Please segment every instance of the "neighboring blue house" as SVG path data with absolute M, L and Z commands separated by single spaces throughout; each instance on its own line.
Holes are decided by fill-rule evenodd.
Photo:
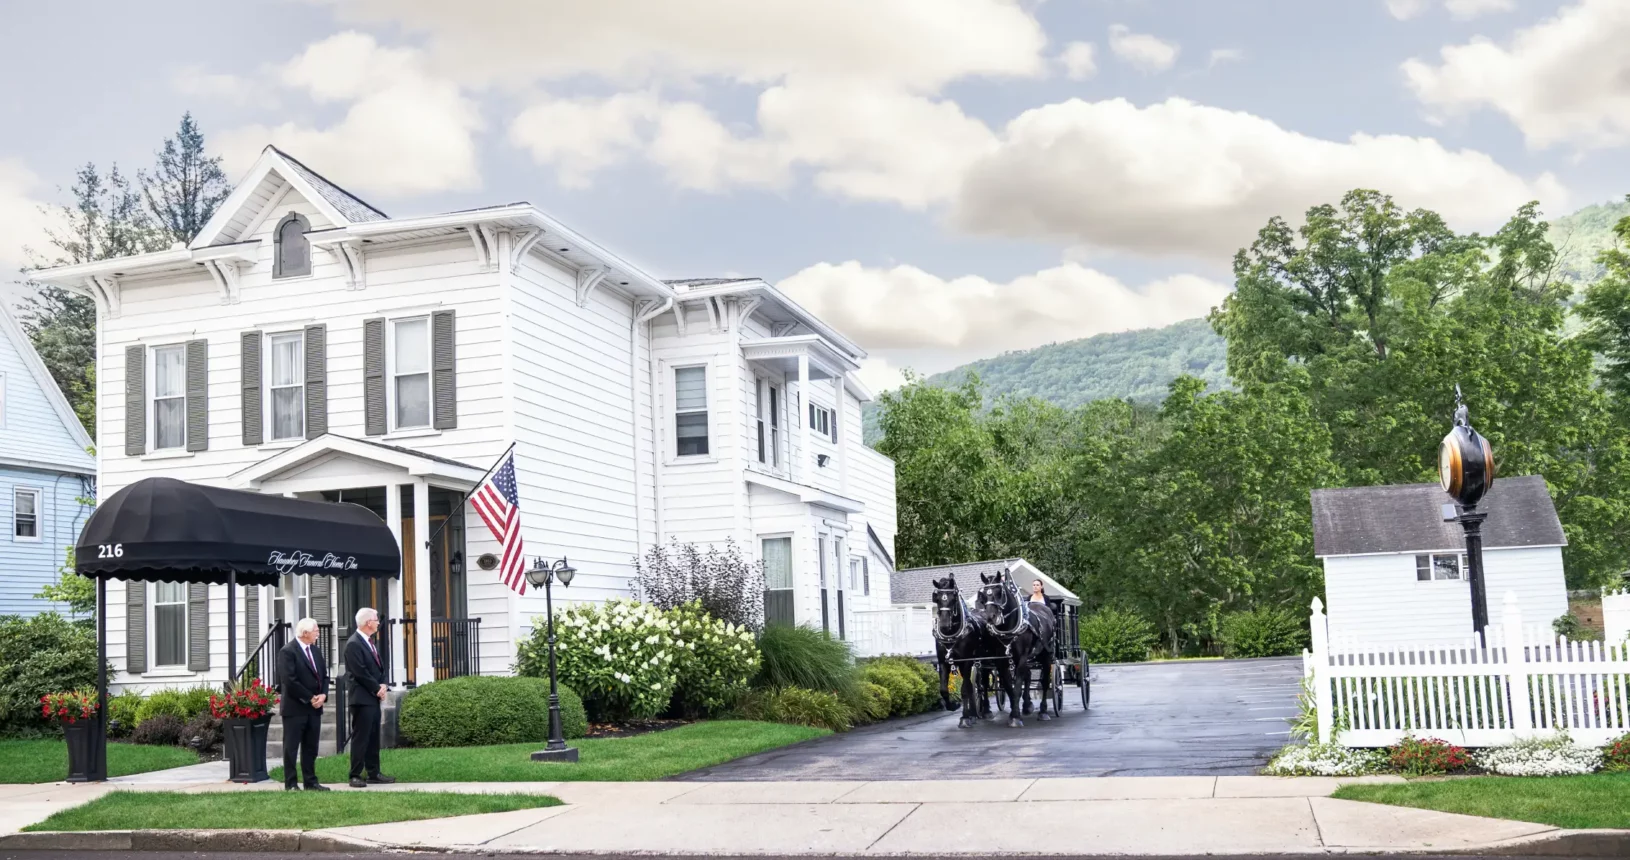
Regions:
M 41 588 L 54 582 L 91 509 L 77 500 L 95 498 L 96 457 L 90 453 L 91 440 L 18 323 L 6 309 L 0 306 L 0 445 L 0 520 L 7 532 L 0 542 L 5 551 L 0 562 L 0 615 L 32 615 L 52 609 L 66 611 L 66 607 L 35 598 Z

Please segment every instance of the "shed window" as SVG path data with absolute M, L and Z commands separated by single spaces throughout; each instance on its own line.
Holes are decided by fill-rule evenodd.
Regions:
M 1464 578 L 1463 571 L 1467 570 L 1466 557 L 1462 554 L 1420 554 L 1415 557 L 1417 581 L 1460 580 Z
M 309 224 L 303 216 L 291 212 L 279 222 L 274 235 L 274 278 L 285 278 L 310 275 L 311 271 L 311 247 L 307 235 Z

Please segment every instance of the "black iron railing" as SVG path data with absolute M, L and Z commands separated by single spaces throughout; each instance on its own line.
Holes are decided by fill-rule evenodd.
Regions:
M 439 680 L 480 674 L 479 655 L 479 632 L 480 618 L 454 619 L 436 619 L 432 618 L 432 658 L 435 679 Z
M 244 684 L 258 678 L 267 686 L 275 689 L 278 685 L 277 672 L 278 653 L 289 640 L 291 625 L 286 622 L 272 622 L 262 639 L 243 665 L 236 680 Z
M 407 644 L 415 628 L 415 618 L 390 618 L 383 622 L 383 635 L 379 636 L 378 645 L 381 659 L 385 665 L 388 685 L 394 687 L 400 683 L 410 687 L 414 685 L 411 651 Z M 397 678 L 395 672 L 394 652 L 399 647 L 404 649 L 404 678 Z

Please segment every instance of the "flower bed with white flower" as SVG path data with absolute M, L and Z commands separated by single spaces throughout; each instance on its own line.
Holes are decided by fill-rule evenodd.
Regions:
M 676 703 L 681 714 L 691 716 L 711 715 L 733 704 L 746 692 L 749 683 L 759 668 L 761 656 L 751 630 L 714 617 L 707 612 L 699 601 L 691 601 L 670 611 L 667 616 L 674 626 L 675 648 Z
M 1522 739 L 1508 746 L 1487 748 L 1474 753 L 1474 763 L 1481 769 L 1491 773 L 1510 776 L 1554 776 L 1593 773 L 1601 767 L 1604 753 L 1598 748 L 1576 745 L 1564 732 L 1553 736 Z
M 668 708 L 676 683 L 675 625 L 663 612 L 647 604 L 620 598 L 597 604 L 575 604 L 555 613 L 558 677 L 579 693 L 592 719 L 652 718 Z M 534 619 L 535 636 L 521 643 L 516 670 L 525 675 L 546 674 L 547 659 L 546 619 Z
M 1283 748 L 1264 769 L 1266 774 L 1289 776 L 1355 776 L 1385 772 L 1389 763 L 1386 750 L 1355 749 L 1332 743 L 1321 744 L 1291 745 Z

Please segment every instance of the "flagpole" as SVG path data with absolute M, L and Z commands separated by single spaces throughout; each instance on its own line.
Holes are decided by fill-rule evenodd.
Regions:
M 500 456 L 475 484 L 474 488 L 479 489 L 496 469 L 501 465 L 516 446 L 517 442 L 512 442 Z M 448 517 L 444 518 L 441 524 L 425 541 L 425 548 L 432 548 L 434 540 L 453 518 L 451 510 Z M 470 492 L 464 492 L 457 509 L 461 511 L 464 505 L 469 500 Z

